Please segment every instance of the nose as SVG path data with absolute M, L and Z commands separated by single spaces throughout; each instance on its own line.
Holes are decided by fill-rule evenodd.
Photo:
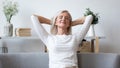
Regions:
M 65 17 L 63 15 L 62 20 L 65 20 Z

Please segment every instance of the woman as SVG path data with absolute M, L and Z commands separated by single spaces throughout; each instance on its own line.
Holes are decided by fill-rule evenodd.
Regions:
M 77 56 L 76 52 L 79 45 L 79 44 L 85 36 L 89 28 L 92 21 L 93 17 L 90 15 L 85 18 L 84 18 L 81 20 L 83 21 L 79 20 L 80 22 L 73 21 L 76 23 L 74 24 L 72 24 L 72 18 L 70 14 L 67 10 L 63 10 L 59 12 L 58 12 L 54 17 L 51 22 L 52 24 L 51 30 L 51 34 L 48 33 L 43 27 L 40 23 L 40 19 L 38 19 L 38 16 L 34 15 L 31 16 L 31 17 L 33 24 L 34 27 L 38 35 L 43 42 L 47 47 L 49 54 L 49 68 L 78 68 L 77 65 Z M 71 26 L 74 25 L 81 23 L 83 23 L 84 21 L 83 27 L 82 25 L 82 30 L 77 32 L 76 34 L 71 34 Z M 49 24 L 49 19 L 47 23 Z

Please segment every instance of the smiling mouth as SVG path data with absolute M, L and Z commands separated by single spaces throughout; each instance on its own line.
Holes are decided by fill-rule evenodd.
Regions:
M 60 23 L 66 24 L 66 22 L 62 21 Z
M 62 24 L 66 25 L 66 23 L 64 22 L 59 23 Z

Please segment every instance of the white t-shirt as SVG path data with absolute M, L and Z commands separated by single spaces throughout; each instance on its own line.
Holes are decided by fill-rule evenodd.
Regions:
M 32 15 L 31 17 L 33 24 L 34 27 L 38 35 L 43 42 L 47 47 L 49 54 L 49 68 L 65 68 L 67 67 L 72 68 L 72 66 L 76 66 L 77 68 L 77 56 L 76 52 L 79 44 L 85 36 L 87 32 L 89 29 L 91 23 L 93 19 L 92 15 L 87 16 L 83 25 L 82 24 L 82 28 L 80 32 L 79 30 L 76 34 L 68 35 L 52 35 L 47 32 L 43 27 L 39 21 L 37 17 Z

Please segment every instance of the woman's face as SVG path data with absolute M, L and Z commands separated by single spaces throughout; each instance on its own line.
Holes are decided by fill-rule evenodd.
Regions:
M 70 27 L 71 20 L 70 22 L 71 19 L 70 16 L 67 12 L 62 12 L 64 13 L 59 14 L 56 19 L 55 25 L 58 27 L 66 29 L 69 27 Z

